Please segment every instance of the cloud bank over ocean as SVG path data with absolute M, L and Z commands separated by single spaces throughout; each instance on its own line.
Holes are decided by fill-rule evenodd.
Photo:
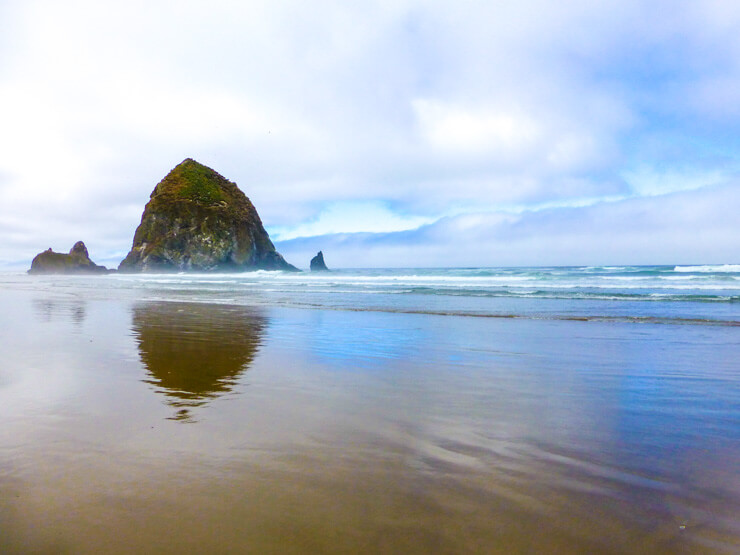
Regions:
M 413 230 L 384 233 L 331 234 L 276 242 L 276 246 L 287 258 L 302 261 L 320 249 L 327 253 L 327 265 L 337 258 L 352 267 L 371 267 L 381 265 L 400 267 L 409 266 L 410 257 L 419 267 L 449 266 L 603 265 L 612 264 L 671 264 L 703 260 L 723 262 L 712 253 L 734 252 L 737 241 L 737 222 L 736 207 L 740 205 L 740 187 L 735 183 L 706 191 L 678 193 L 661 198 L 656 197 L 624 200 L 578 208 L 553 208 L 513 215 L 489 213 L 469 214 L 447 218 Z
M 466 265 L 729 262 L 740 260 L 740 224 L 730 211 L 738 203 L 740 144 L 740 7 L 728 2 L 524 2 L 376 2 L 353 6 L 334 3 L 131 2 L 124 5 L 89 2 L 9 1 L 0 6 L 0 217 L 0 266 L 25 265 L 40 249 L 63 249 L 82 238 L 94 259 L 114 266 L 125 254 L 153 185 L 185 157 L 193 157 L 237 183 L 253 202 L 281 252 L 300 267 L 322 248 L 330 266 Z

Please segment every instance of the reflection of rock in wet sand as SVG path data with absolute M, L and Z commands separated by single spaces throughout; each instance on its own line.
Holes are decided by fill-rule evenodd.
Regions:
M 132 329 L 137 340 L 141 359 L 150 374 L 144 381 L 154 386 L 167 397 L 168 404 L 178 409 L 173 419 L 191 421 L 190 409 L 205 404 L 210 399 L 226 394 L 232 389 L 240 374 L 248 368 L 260 346 L 267 320 L 255 311 L 245 307 L 184 303 L 156 303 L 134 307 Z
M 33 305 L 35 310 L 41 321 L 48 322 L 58 319 L 64 320 L 68 318 L 77 325 L 81 325 L 84 321 L 86 316 L 86 306 L 85 301 L 77 299 L 51 299 L 45 298 L 43 299 L 33 299 Z

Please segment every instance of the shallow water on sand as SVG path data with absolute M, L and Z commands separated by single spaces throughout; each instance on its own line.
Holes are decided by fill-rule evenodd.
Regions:
M 0 290 L 0 552 L 130 553 L 135 552 L 654 553 L 733 553 L 740 549 L 740 375 L 737 327 L 620 322 L 507 319 L 140 300 L 99 296 L 89 300 L 44 289 L 21 288 Z

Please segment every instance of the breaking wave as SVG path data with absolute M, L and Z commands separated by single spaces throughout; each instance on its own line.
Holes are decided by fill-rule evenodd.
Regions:
M 674 266 L 674 272 L 710 273 L 740 273 L 740 264 L 724 264 L 722 265 L 710 265 L 688 266 Z

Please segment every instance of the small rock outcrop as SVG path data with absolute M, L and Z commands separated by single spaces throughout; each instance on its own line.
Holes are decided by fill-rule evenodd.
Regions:
M 119 271 L 127 272 L 168 271 L 246 271 L 255 269 L 298 271 L 277 252 L 252 203 L 238 187 L 212 169 L 188 158 L 174 168 L 154 189 L 144 210 L 140 224 L 135 232 L 132 249 L 119 266 Z
M 65 274 L 88 273 L 105 273 L 109 270 L 103 266 L 97 265 L 90 260 L 86 245 L 81 241 L 77 241 L 68 254 L 54 252 L 51 248 L 35 256 L 32 262 L 29 274 Z
M 319 251 L 316 256 L 311 259 L 310 264 L 310 270 L 313 272 L 329 271 L 324 261 L 323 255 L 322 251 Z

